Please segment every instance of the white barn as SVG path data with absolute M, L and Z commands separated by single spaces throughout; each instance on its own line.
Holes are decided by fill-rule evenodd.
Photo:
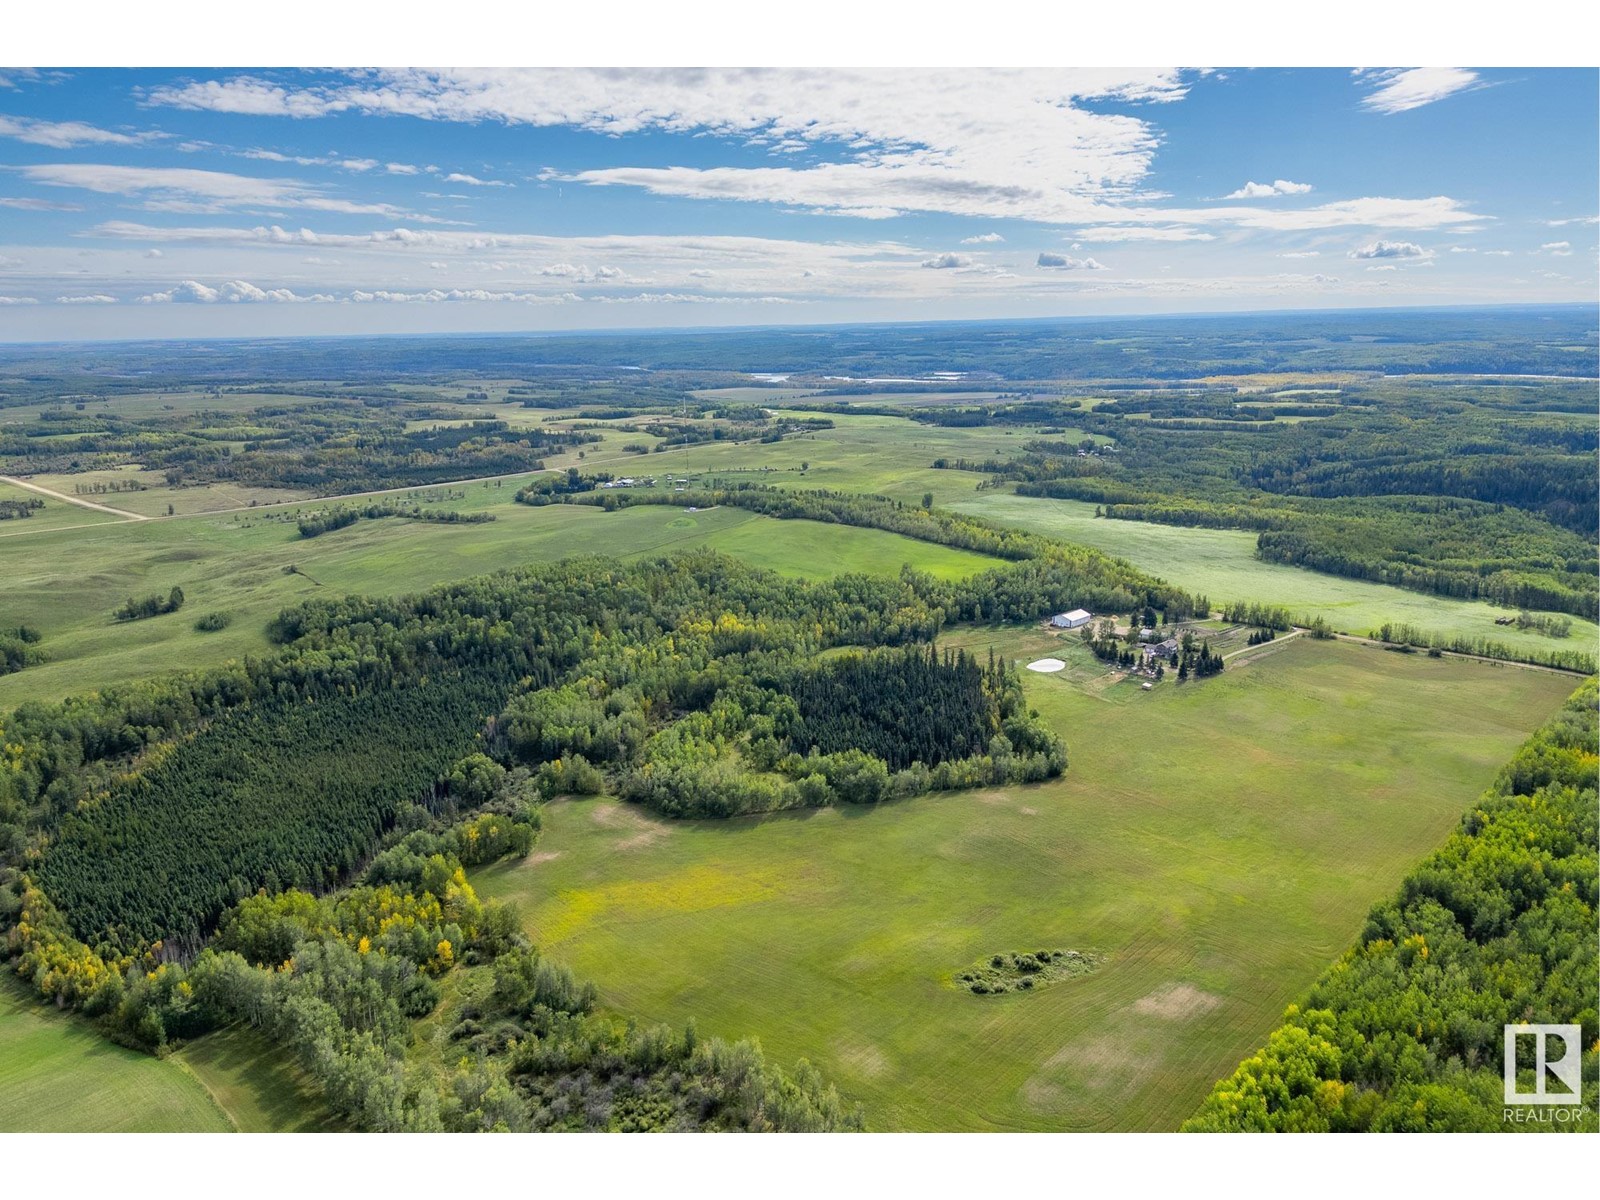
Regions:
M 1058 614 L 1051 618 L 1050 624 L 1053 628 L 1062 629 L 1074 629 L 1085 625 L 1093 619 L 1093 614 L 1080 608 L 1064 613 Z

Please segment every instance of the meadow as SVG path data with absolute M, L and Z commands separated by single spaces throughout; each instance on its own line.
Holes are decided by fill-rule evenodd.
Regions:
M 86 1019 L 42 1006 L 8 971 L 0 972 L 0 1130 L 18 1132 L 222 1132 L 234 1127 L 203 1083 L 181 1065 L 122 1047 L 107 1040 Z
M 973 499 L 951 500 L 949 507 L 978 517 L 1101 549 L 1210 599 L 1214 608 L 1236 599 L 1284 606 L 1295 618 L 1322 616 L 1337 630 L 1364 636 L 1385 622 L 1408 623 L 1430 632 L 1488 638 L 1513 647 L 1592 649 L 1600 640 L 1600 625 L 1571 616 L 1571 638 L 1554 640 L 1531 631 L 1493 624 L 1509 610 L 1483 601 L 1458 600 L 1261 560 L 1254 557 L 1257 534 L 1251 532 L 1164 525 L 1147 522 L 1095 518 L 1092 503 L 989 492 Z
M 755 1035 L 779 1063 L 807 1057 L 865 1107 L 870 1129 L 1084 1130 L 1176 1128 L 1356 933 L 1367 910 L 1445 835 L 1519 742 L 1572 691 L 1571 677 L 1299 638 L 1202 683 L 1095 687 L 1102 677 L 1075 640 L 1028 630 L 961 630 L 945 642 L 1028 662 L 1046 647 L 1072 665 L 1059 675 L 1024 674 L 1030 702 L 1069 743 L 1068 775 L 1048 784 L 931 796 L 877 807 L 709 822 L 664 822 L 605 797 L 547 807 L 543 840 L 528 861 L 474 872 L 480 894 L 516 900 L 542 950 L 600 984 L 602 1004 L 631 1018 L 680 1024 L 693 1016 L 704 1034 Z M 979 997 L 951 986 L 952 975 L 991 955 L 1047 948 L 1106 954 L 1098 971 L 1039 991 Z

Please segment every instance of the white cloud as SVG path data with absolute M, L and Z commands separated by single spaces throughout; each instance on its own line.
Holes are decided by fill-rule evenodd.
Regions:
M 1250 199 L 1303 194 L 1313 190 L 1312 185 L 1279 179 L 1269 183 L 1247 182 L 1244 186 L 1223 197 L 1223 199 Z
M 1085 270 L 1098 271 L 1108 269 L 1092 257 L 1080 259 L 1065 255 L 1049 252 L 1042 252 L 1037 256 L 1036 263 L 1037 267 L 1076 270 Z
M 118 303 L 114 297 L 103 294 L 88 294 L 86 295 L 64 295 L 56 297 L 55 303 L 63 305 L 106 305 Z
M 541 181 L 642 189 L 663 196 L 776 204 L 836 216 L 877 220 L 919 210 L 983 218 L 1112 226 L 1193 224 L 1251 229 L 1297 230 L 1360 226 L 1388 229 L 1433 229 L 1480 219 L 1446 196 L 1411 201 L 1369 196 L 1307 208 L 1220 207 L 1194 210 L 1154 208 L 1161 195 L 1143 191 L 1160 134 L 1139 116 L 1092 110 L 1083 101 L 1173 102 L 1185 96 L 1189 76 L 1169 70 L 491 70 L 378 71 L 329 85 L 291 86 L 249 76 L 156 89 L 146 97 L 149 104 L 301 118 L 352 112 L 441 120 L 573 127 L 614 136 L 648 132 L 718 135 L 770 150 L 803 144 L 834 160 L 805 165 L 697 168 L 618 165 L 564 174 L 547 169 Z M 1299 195 L 1308 185 L 1279 180 L 1254 186 L 1279 195 Z
M 1355 259 L 1405 259 L 1414 260 L 1431 258 L 1433 252 L 1411 242 L 1379 240 L 1350 251 L 1349 257 Z
M 57 149 L 65 149 L 83 145 L 139 145 L 159 138 L 165 135 L 150 132 L 130 134 L 106 130 L 79 122 L 55 122 L 0 115 L 0 136 Z
M 1560 257 L 1570 256 L 1572 252 L 1570 241 L 1558 241 L 1541 244 L 1539 253 Z
M 1456 246 L 1451 246 L 1448 251 L 1452 254 L 1477 253 L 1476 247 Z
M 1073 235 L 1085 242 L 1098 243 L 1137 241 L 1160 241 L 1167 242 L 1215 240 L 1215 235 L 1187 226 L 1101 226 L 1079 230 Z
M 21 306 L 34 305 L 38 303 L 37 299 L 30 297 L 23 297 L 4 295 L 0 295 L 0 306 Z
M 922 268 L 935 269 L 957 269 L 971 266 L 973 261 L 970 257 L 952 252 L 946 252 L 925 260 L 921 264 Z
M 1600 224 L 1600 216 L 1586 216 L 1544 220 L 1542 223 L 1551 227 L 1561 227 L 1571 225 Z
M 1487 256 L 1509 257 L 1513 254 L 1511 250 L 1489 250 L 1484 252 Z
M 228 281 L 214 288 L 193 280 L 186 280 L 169 290 L 138 296 L 137 303 L 145 304 L 186 303 L 216 304 L 221 303 L 299 303 L 332 301 L 332 297 L 324 295 L 303 296 L 285 288 L 264 289 L 243 280 Z
M 454 172 L 442 176 L 442 182 L 484 187 L 510 187 L 515 186 L 505 181 L 493 180 L 486 180 L 464 173 Z
M 1301 259 L 1319 257 L 1321 252 L 1317 250 L 1285 252 L 1278 255 L 1278 257 L 1289 259 Z
M 419 174 L 420 168 L 413 165 L 397 162 L 390 162 L 385 164 L 385 171 L 390 174 L 407 176 Z
M 1376 88 L 1362 100 L 1363 107 L 1385 114 L 1393 114 L 1417 108 L 1473 87 L 1479 81 L 1476 72 L 1459 68 L 1425 68 L 1393 69 L 1363 73 L 1359 76 L 1364 82 L 1377 84 Z
M 144 258 L 156 259 L 164 257 L 164 251 L 158 248 L 151 248 L 145 252 Z
M 0 197 L 0 206 L 24 211 L 45 212 L 75 212 L 82 211 L 82 205 L 55 202 L 31 197 Z
M 1005 241 L 1003 236 L 994 232 L 983 234 L 961 239 L 961 244 L 970 245 L 990 244 L 1001 243 Z
M 436 219 L 407 212 L 387 204 L 364 204 L 326 195 L 316 188 L 294 180 L 264 178 L 189 168 L 141 167 L 77 163 L 29 165 L 17 168 L 28 180 L 51 186 L 77 188 L 104 194 L 142 197 L 146 208 L 156 211 L 208 213 L 238 208 L 295 208 L 329 212 L 428 221 Z

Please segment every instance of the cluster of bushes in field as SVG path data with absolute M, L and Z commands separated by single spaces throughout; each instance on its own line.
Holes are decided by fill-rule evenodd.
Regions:
M 44 501 L 36 497 L 31 497 L 23 500 L 11 499 L 0 499 L 0 521 L 15 519 L 27 519 L 33 517 L 35 513 L 45 507 Z
M 496 518 L 493 513 L 428 508 L 418 505 L 403 505 L 389 500 L 360 506 L 341 506 L 323 510 L 299 518 L 297 524 L 300 535 L 305 538 L 312 538 L 327 532 L 345 528 L 359 521 L 393 517 L 429 523 L 460 523 L 473 524 L 493 522 Z
M 995 954 L 955 976 L 955 985 L 976 995 L 997 995 L 1031 990 L 1084 975 L 1096 969 L 1105 960 L 1103 955 L 1072 950 L 1048 949 L 1029 952 L 1015 952 Z
M 0 675 L 22 670 L 45 660 L 45 654 L 37 647 L 42 638 L 40 631 L 33 626 L 22 624 L 11 629 L 0 631 Z
M 1597 1081 L 1596 915 L 1600 897 L 1596 818 L 1597 684 L 1591 678 L 1523 745 L 1441 848 L 1409 873 L 1394 897 L 1374 907 L 1356 944 L 1327 971 L 1258 1052 L 1215 1088 L 1185 1130 L 1379 1131 L 1503 1130 L 1502 1032 L 1508 1023 L 1580 1024 L 1585 1094 Z M 1581 1118 L 1559 1127 L 1596 1130 L 1596 1109 L 1585 1103 Z M 1531 1076 L 1531 1060 L 1518 1066 Z
M 185 602 L 185 595 L 180 587 L 174 586 L 167 595 L 154 594 L 138 598 L 130 598 L 112 614 L 118 622 L 145 619 L 178 611 Z

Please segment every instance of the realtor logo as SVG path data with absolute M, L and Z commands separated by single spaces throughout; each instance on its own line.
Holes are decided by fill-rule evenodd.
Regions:
M 1504 1026 L 1504 1103 L 1508 1105 L 1575 1105 L 1581 1103 L 1581 1025 L 1535 1024 Z M 1518 1046 L 1533 1038 L 1534 1078 L 1532 1091 L 1524 1092 L 1518 1088 Z M 1557 1086 L 1551 1091 L 1552 1079 Z

